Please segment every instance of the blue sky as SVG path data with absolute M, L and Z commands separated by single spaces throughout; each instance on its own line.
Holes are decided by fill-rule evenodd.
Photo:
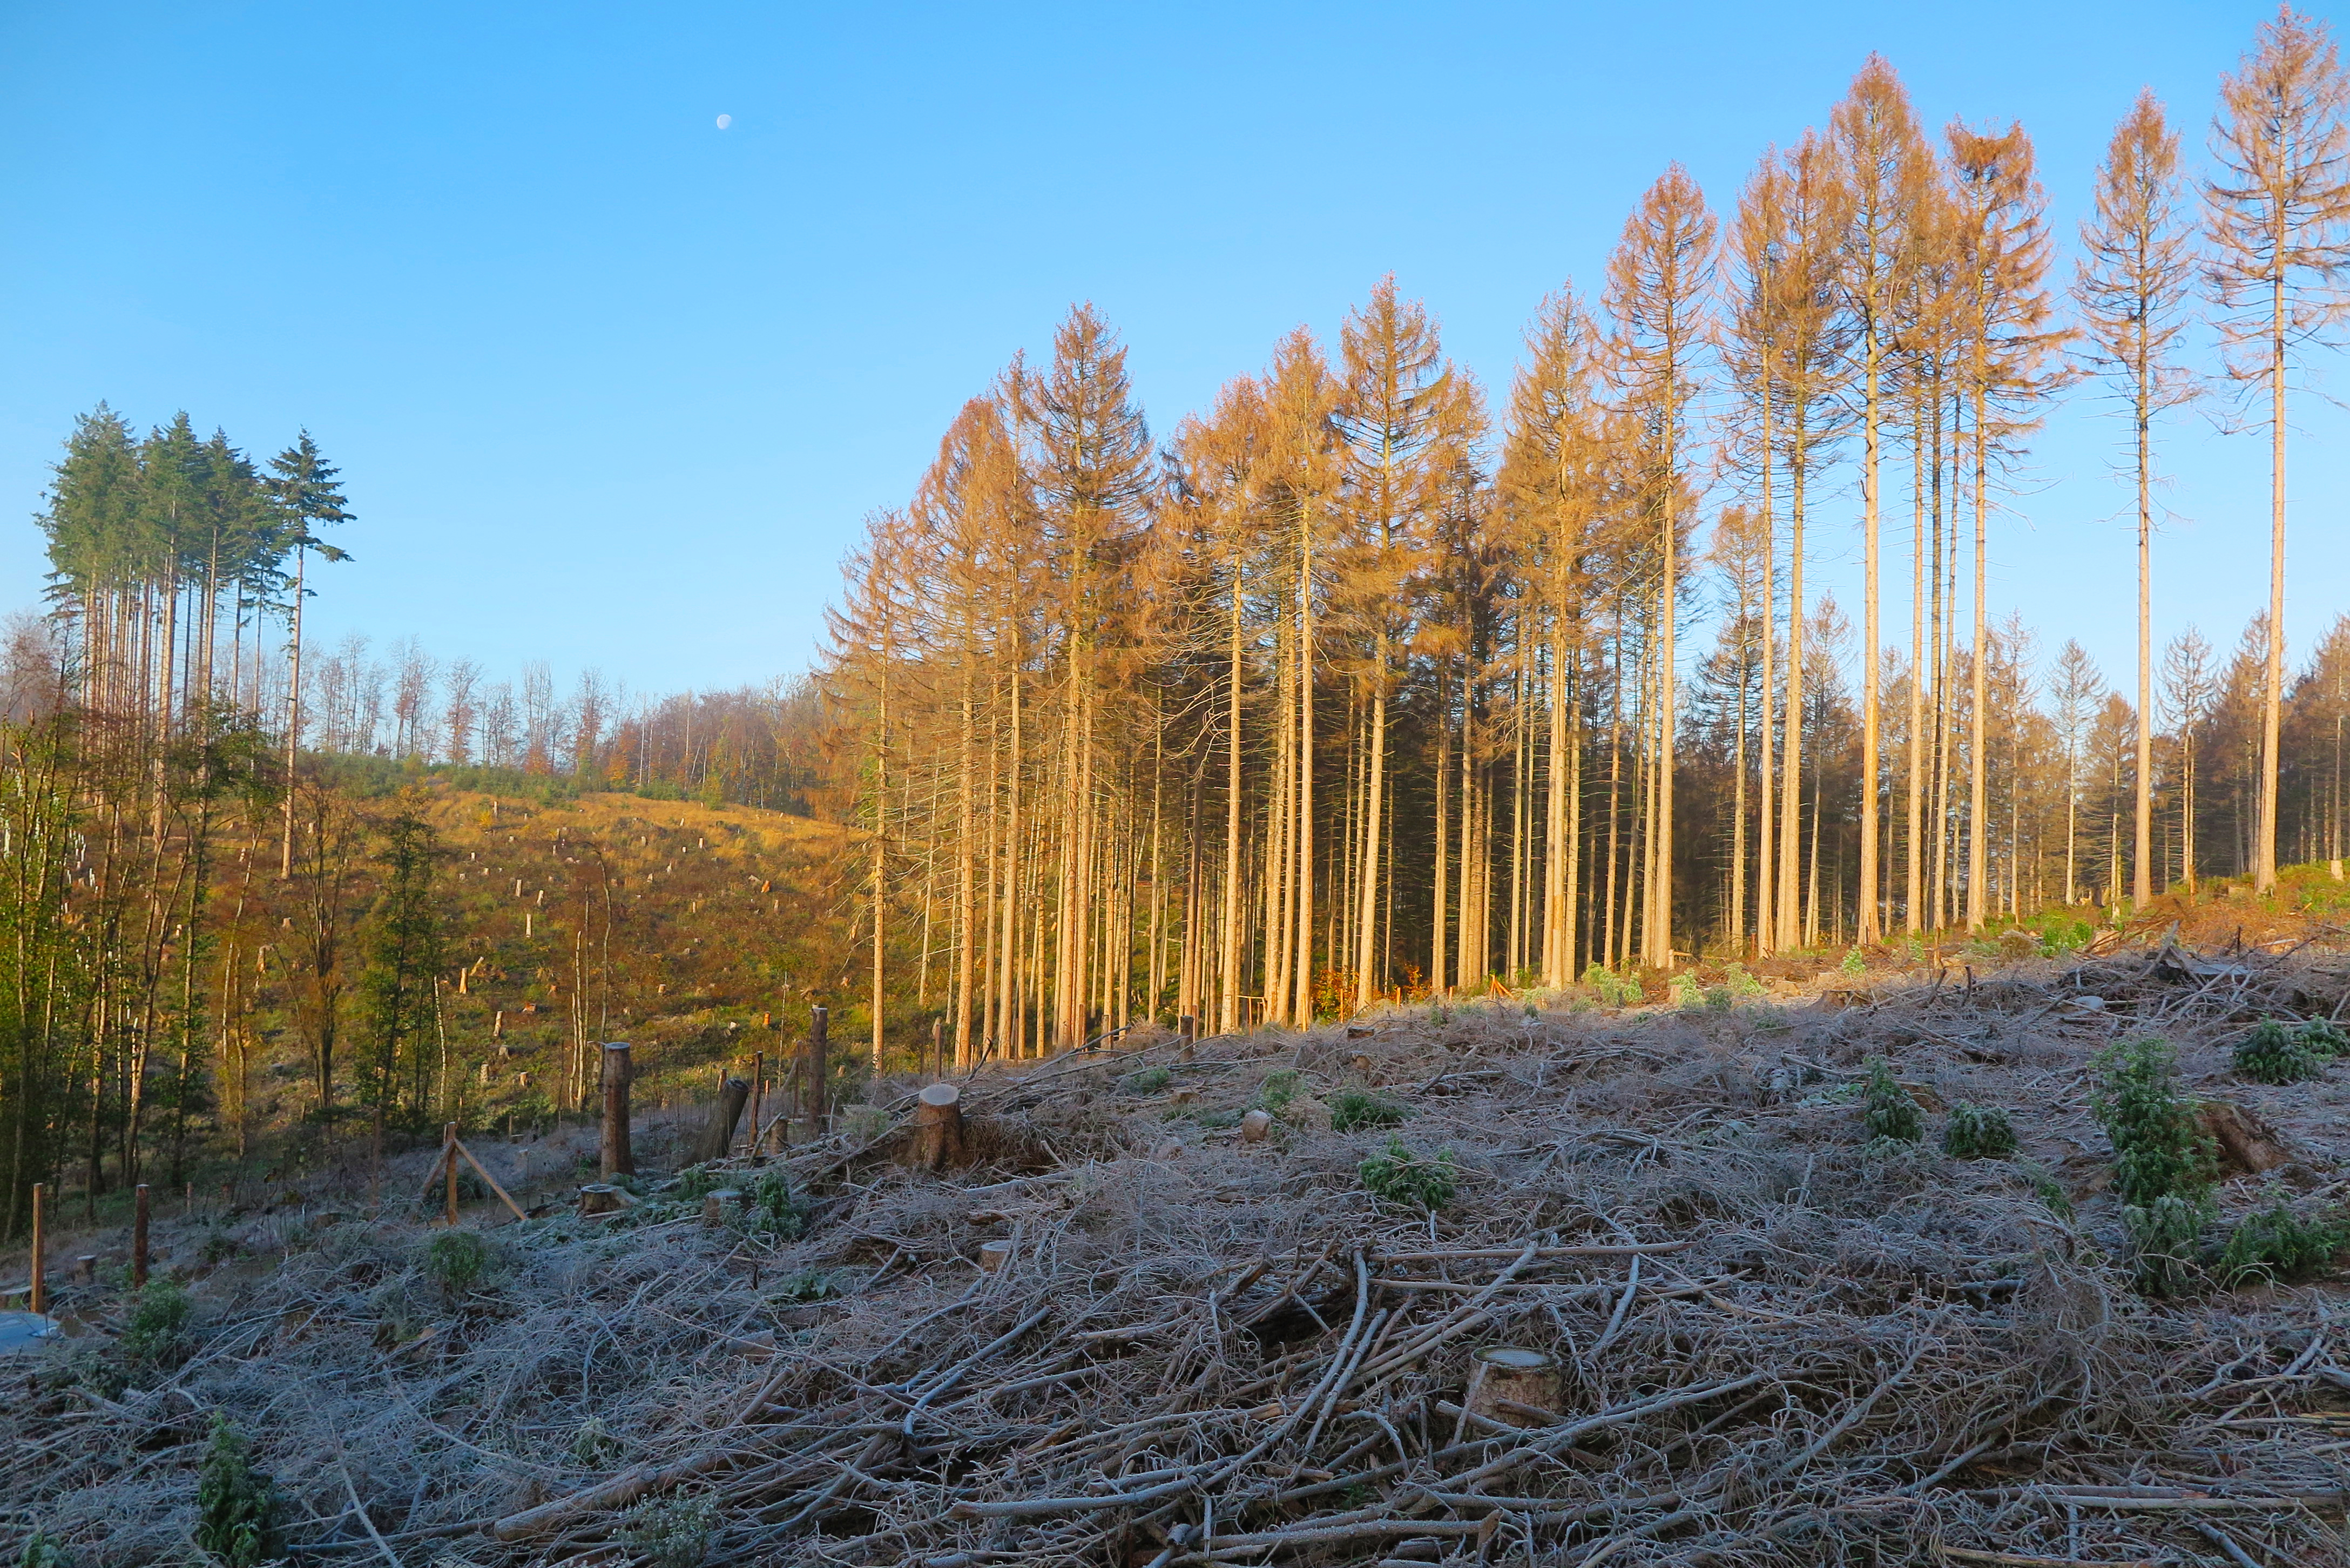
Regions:
M 1502 393 L 1525 323 L 1546 289 L 1596 278 L 1627 208 L 1669 161 L 1684 161 L 1722 210 L 1762 151 L 1819 121 L 1872 48 L 1893 59 L 1928 122 L 2023 120 L 2068 240 L 2106 137 L 2142 84 L 2163 93 L 2199 149 L 2216 86 L 2271 8 L 2230 0 L 1992 4 L 1963 8 L 1848 5 L 1044 6 L 21 5 L 0 15 L 0 609 L 36 602 L 45 565 L 31 515 L 71 416 L 104 399 L 143 425 L 180 410 L 265 452 L 307 425 L 346 471 L 359 521 L 343 532 L 356 562 L 323 572 L 313 625 L 474 658 L 504 675 L 529 658 L 598 667 L 641 691 L 755 681 L 805 666 L 860 518 L 904 498 L 956 408 L 1018 349 L 1041 350 L 1071 301 L 1092 299 L 1124 333 L 1153 428 L 1165 432 L 1301 320 L 1327 337 L 1383 272 L 1431 305 L 1451 351 Z M 1993 549 L 1992 601 L 2126 674 L 2133 634 L 2127 497 L 2105 467 L 2120 429 L 2079 397 L 2054 417 Z M 2173 422 L 2157 612 L 2163 635 L 2194 618 L 2224 649 L 2265 595 L 2265 445 L 2193 413 Z M 2342 410 L 2305 395 L 2295 423 L 2293 639 L 2297 649 L 2350 603 Z M 1857 546 L 1851 497 L 1820 535 L 1823 575 L 1849 597 Z

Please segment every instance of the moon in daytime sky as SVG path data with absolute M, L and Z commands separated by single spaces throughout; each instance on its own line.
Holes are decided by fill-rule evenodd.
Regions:
M 715 125 L 722 130 L 728 128 L 732 121 L 732 115 L 722 113 L 716 117 Z

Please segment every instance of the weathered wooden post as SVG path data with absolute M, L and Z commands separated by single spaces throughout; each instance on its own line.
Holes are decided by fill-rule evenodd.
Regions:
M 765 1057 L 763 1050 L 754 1053 L 749 1127 L 745 1153 L 756 1157 L 765 1095 Z
M 456 1145 L 457 1124 L 453 1121 L 445 1124 L 442 1160 L 444 1170 L 444 1219 L 447 1225 L 453 1226 L 458 1222 L 458 1179 Z
M 148 1283 L 150 1251 L 150 1199 L 148 1184 L 140 1183 L 135 1187 L 131 1282 L 134 1289 L 142 1288 Z
M 907 1162 L 916 1168 L 933 1171 L 963 1163 L 963 1126 L 958 1085 L 941 1081 L 921 1089 L 912 1115 Z
M 697 1162 L 724 1159 L 731 1152 L 735 1131 L 750 1095 L 750 1085 L 740 1078 L 722 1075 L 718 1099 L 695 1148 Z
M 934 1075 L 942 1079 L 946 1076 L 944 1031 L 944 1022 L 942 1018 L 934 1018 L 931 1026 L 932 1053 L 935 1065 Z
M 822 1131 L 827 1113 L 828 1067 L 827 1008 L 814 1005 L 804 1060 L 806 1096 L 805 1110 L 817 1133 Z
M 1196 1015 L 1181 1015 L 1178 1020 L 1179 1059 L 1188 1061 L 1193 1059 L 1198 1035 Z
M 634 1175 L 634 1168 L 630 1140 L 630 1085 L 632 1077 L 632 1053 L 629 1043 L 605 1043 L 602 1047 L 603 1106 L 600 1171 L 608 1179 L 615 1174 Z
M 29 1308 L 36 1314 L 44 1314 L 47 1303 L 47 1292 L 45 1273 L 46 1217 L 47 1183 L 35 1183 L 32 1189 Z

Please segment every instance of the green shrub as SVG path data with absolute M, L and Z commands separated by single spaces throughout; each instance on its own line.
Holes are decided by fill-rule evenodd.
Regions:
M 17 1568 L 72 1568 L 72 1559 L 56 1541 L 36 1528 L 26 1542 L 18 1562 Z
M 2115 1187 L 2124 1204 L 2124 1219 L 2136 1288 L 2154 1297 L 2178 1293 L 2192 1275 L 2198 1239 L 2210 1216 L 2212 1154 L 2192 1102 L 2176 1092 L 2170 1047 L 2159 1040 L 2144 1039 L 2109 1045 L 2091 1059 L 2097 1078 L 2090 1104 L 2116 1150 Z
M 1923 1117 L 1914 1097 L 1896 1081 L 1886 1057 L 1871 1057 L 1864 1090 L 1864 1127 L 1872 1138 L 1908 1144 L 1921 1143 L 1924 1136 Z
M 2026 1161 L 2023 1167 L 2023 1174 L 2033 1193 L 2052 1214 L 2060 1220 L 2070 1221 L 2074 1214 L 2074 1209 L 2069 1196 L 2050 1172 L 2036 1162 Z
M 734 1179 L 730 1174 L 719 1171 L 703 1163 L 690 1167 L 680 1172 L 676 1179 L 675 1196 L 681 1201 L 698 1201 L 711 1192 L 729 1187 Z
M 1765 1000 L 1770 993 L 1760 980 L 1747 971 L 1741 963 L 1734 961 L 1726 966 L 1725 988 L 1733 1005 Z
M 1331 1118 L 1334 1130 L 1342 1133 L 1359 1129 L 1400 1125 L 1409 1114 L 1405 1106 L 1375 1093 L 1363 1090 L 1346 1090 L 1337 1095 L 1332 1103 Z
M 1685 1011 L 1696 1011 L 1705 1006 L 1705 996 L 1695 976 L 1686 971 L 1674 976 L 1669 983 L 1671 996 L 1675 1006 Z
M 1959 1158 L 2005 1158 L 2013 1155 L 2019 1145 L 2011 1121 L 2005 1110 L 1962 1102 L 1953 1108 L 1944 1132 L 1943 1152 Z
M 2212 1147 L 2201 1129 L 2195 1105 L 2176 1091 L 2171 1049 L 2159 1039 L 2142 1039 L 2106 1046 L 2091 1059 L 2096 1077 L 2090 1106 L 2116 1150 L 2116 1190 L 2126 1204 L 2143 1207 L 2169 1195 L 2199 1206 L 2211 1183 Z
M 210 1441 L 199 1472 L 196 1545 L 227 1568 L 251 1568 L 279 1556 L 278 1502 L 270 1476 L 253 1469 L 248 1442 L 222 1412 L 214 1412 Z
M 182 1350 L 184 1333 L 194 1304 L 185 1290 L 170 1280 L 154 1280 L 137 1293 L 118 1344 L 126 1358 L 141 1366 L 161 1367 L 176 1359 Z
M 1357 1169 L 1365 1189 L 1381 1201 L 1400 1206 L 1414 1206 L 1431 1211 L 1450 1205 L 1457 1194 L 1458 1164 L 1450 1149 L 1429 1158 L 1415 1155 L 1398 1136 L 1391 1135 L 1384 1150 L 1361 1161 Z
M 2241 1076 L 2264 1085 L 2284 1085 L 2322 1076 L 2333 1053 L 2313 1048 L 2305 1028 L 2273 1018 L 2264 1018 L 2233 1048 L 2233 1069 Z
M 785 1276 L 775 1287 L 770 1299 L 795 1303 L 803 1303 L 821 1301 L 832 1293 L 833 1281 L 829 1272 L 815 1268 L 801 1268 Z
M 484 1276 L 489 1262 L 489 1246 L 476 1231 L 449 1228 L 433 1233 L 423 1250 L 422 1272 L 449 1297 L 460 1296 L 472 1289 Z
M 1138 1094 L 1152 1094 L 1162 1090 L 1171 1082 L 1173 1075 L 1172 1070 L 1163 1065 L 1141 1070 L 1128 1075 L 1121 1081 L 1121 1087 L 1128 1092 Z
M 588 1469 L 605 1469 L 617 1463 L 622 1453 L 622 1446 L 599 1417 L 591 1417 L 577 1428 L 569 1445 L 569 1456 L 576 1465 Z
M 2204 1207 L 2178 1194 L 2163 1194 L 2144 1206 L 2126 1206 L 2123 1211 L 2126 1234 L 2129 1243 L 2134 1286 L 2143 1294 L 2158 1297 L 2175 1295 L 2183 1291 L 2193 1276 L 2199 1236 L 2207 1215 Z
M 1860 950 L 1856 947 L 1849 950 L 1839 966 L 1840 971 L 1846 978 L 1860 978 L 1866 973 L 1866 961 Z
M 743 1226 L 748 1231 L 784 1241 L 796 1240 L 803 1232 L 806 1216 L 792 1194 L 787 1173 L 781 1165 L 764 1168 L 751 1187 Z
M 2303 1043 L 2313 1051 L 2337 1057 L 2350 1055 L 2350 1033 L 2346 1033 L 2330 1019 L 2312 1018 L 2303 1023 L 2302 1028 Z
M 697 1568 L 706 1556 L 718 1518 L 714 1499 L 705 1496 L 694 1498 L 660 1498 L 639 1503 L 623 1513 L 618 1536 L 634 1559 L 650 1568 Z
M 2295 1216 L 2279 1193 L 2265 1207 L 2247 1216 L 2232 1230 L 2220 1254 L 2215 1270 L 2223 1283 L 2232 1286 L 2256 1280 L 2295 1281 L 2322 1272 L 2350 1241 L 2350 1228 L 2334 1214 L 2305 1221 Z
M 1627 976 L 1619 976 L 1596 961 L 1589 964 L 1582 978 L 1583 985 L 1594 992 L 1597 1000 L 1606 1004 L 1618 1006 L 1638 1005 L 1642 1000 L 1642 991 L 1637 979 Z
M 1253 1103 L 1254 1108 L 1261 1108 L 1276 1116 L 1284 1116 L 1302 1091 L 1302 1075 L 1298 1071 L 1284 1069 L 1269 1074 L 1259 1085 Z

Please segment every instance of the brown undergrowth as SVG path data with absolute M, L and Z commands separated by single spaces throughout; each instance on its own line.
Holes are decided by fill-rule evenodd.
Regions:
M 2284 1163 L 2221 1183 L 2214 1225 L 2275 1199 L 2314 1213 L 2345 1186 L 2344 1068 L 2275 1088 L 2235 1081 L 2228 1050 L 2265 1014 L 2340 1014 L 2350 979 L 2327 954 L 2133 950 L 1813 1000 L 1617 1012 L 1562 999 L 1399 1010 L 1299 1034 L 1255 1033 L 984 1072 L 966 1087 L 977 1164 L 939 1177 L 898 1168 L 873 1111 L 784 1157 L 804 1228 L 796 1239 L 716 1226 L 657 1189 L 612 1228 L 558 1212 L 519 1225 L 472 1210 L 490 1246 L 484 1275 L 461 1290 L 432 1282 L 421 1213 L 363 1217 L 329 1193 L 172 1238 L 199 1302 L 184 1355 L 137 1367 L 94 1338 L 12 1363 L 5 1534 L 44 1529 L 87 1565 L 192 1560 L 196 1469 L 213 1412 L 226 1411 L 275 1476 L 294 1556 L 307 1562 L 1039 1563 L 2350 1563 L 2342 1536 L 2350 1368 L 2330 1281 L 2147 1301 L 2132 1292 L 2108 1147 L 2089 1107 L 2094 1049 L 2150 1033 L 2172 1043 L 2186 1091 L 2232 1102 L 2272 1135 Z M 1474 1401 L 1475 1352 L 1500 1345 L 1551 1354 L 1555 1385 L 1539 1407 Z M 1924 1112 L 1924 1144 L 1867 1142 L 1858 1091 L 1878 1054 Z M 1949 1158 L 1936 1140 L 1960 1104 L 2004 1109 L 2022 1144 L 2012 1158 Z M 1445 1168 L 1439 1209 L 1373 1197 L 1362 1168 L 1378 1158 Z M 1245 1142 L 1237 1123 L 1252 1106 L 1275 1113 L 1270 1137 Z M 102 1328 L 120 1303 L 92 1286 L 81 1307 Z M 1009 1243 L 1000 1269 L 977 1266 L 985 1241 Z M 907 1082 L 870 1096 L 901 1115 Z

